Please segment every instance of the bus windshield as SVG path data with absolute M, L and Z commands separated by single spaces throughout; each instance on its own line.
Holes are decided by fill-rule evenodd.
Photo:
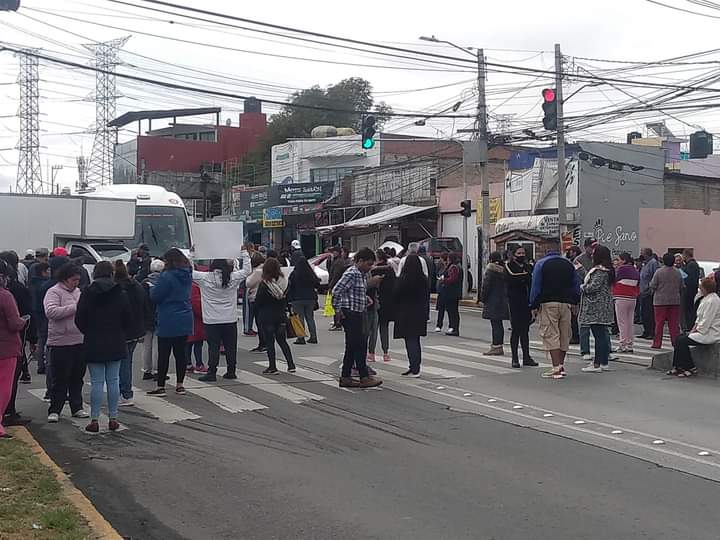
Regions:
M 180 207 L 137 206 L 136 213 L 135 237 L 131 247 L 136 248 L 142 244 L 146 244 L 149 248 L 151 256 L 160 257 L 169 249 L 174 247 L 186 250 L 190 250 L 190 235 L 187 215 L 184 209 Z

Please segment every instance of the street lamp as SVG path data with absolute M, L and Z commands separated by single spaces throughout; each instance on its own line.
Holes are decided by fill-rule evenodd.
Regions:
M 478 85 L 478 99 L 476 119 L 478 131 L 478 159 L 480 164 L 482 212 L 482 268 L 478 268 L 478 278 L 477 283 L 479 288 L 482 280 L 482 273 L 488 262 L 490 214 L 489 206 L 489 178 L 487 172 L 488 151 L 487 114 L 485 95 L 485 64 L 483 48 L 463 47 L 446 40 L 441 40 L 433 36 L 420 36 L 419 40 L 446 44 L 476 57 L 478 73 L 477 81 Z M 463 258 L 462 262 L 463 274 L 463 296 L 468 291 L 467 242 L 468 217 L 463 217 Z M 464 200 L 468 199 L 467 175 L 463 174 Z M 466 151 L 463 151 L 463 159 L 465 160 Z M 467 165 L 464 161 L 463 167 L 465 170 Z

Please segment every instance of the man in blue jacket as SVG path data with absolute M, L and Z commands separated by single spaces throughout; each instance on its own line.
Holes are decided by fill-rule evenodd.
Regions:
M 542 337 L 545 350 L 549 352 L 554 367 L 541 375 L 545 378 L 561 379 L 565 377 L 564 360 L 570 344 L 572 314 L 580 300 L 580 283 L 578 275 L 572 262 L 557 252 L 550 252 L 537 263 L 533 271 L 529 305 L 538 321 L 539 332 Z

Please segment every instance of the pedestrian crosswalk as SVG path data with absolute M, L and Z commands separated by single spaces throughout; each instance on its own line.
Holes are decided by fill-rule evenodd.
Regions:
M 134 407 L 120 409 L 121 430 L 130 429 L 142 417 L 156 420 L 164 424 L 178 425 L 221 414 L 239 415 L 260 414 L 282 403 L 299 406 L 341 398 L 361 391 L 356 389 L 340 388 L 337 381 L 341 364 L 341 355 L 326 356 L 315 353 L 296 357 L 297 370 L 293 374 L 285 371 L 286 364 L 279 362 L 280 373 L 276 375 L 261 374 L 261 369 L 267 365 L 267 360 L 254 360 L 241 353 L 236 379 L 222 379 L 225 369 L 219 368 L 217 383 L 203 382 L 192 376 L 186 377 L 184 384 L 187 396 L 175 396 L 173 378 L 167 383 L 168 399 L 147 396 L 150 386 L 134 388 Z M 529 371 L 510 368 L 510 356 L 488 356 L 483 351 L 490 345 L 482 340 L 428 340 L 423 344 L 422 361 L 422 381 L 448 381 L 473 377 L 518 376 L 523 373 L 529 375 Z M 397 384 L 418 384 L 416 379 L 408 379 L 400 374 L 408 369 L 407 353 L 403 349 L 391 350 L 392 361 L 378 361 L 370 364 L 387 383 L 380 389 L 400 388 Z M 636 363 L 649 364 L 654 351 L 644 344 L 639 344 L 632 355 L 621 354 L 621 358 Z M 83 432 L 88 420 L 71 418 L 70 422 Z M 569 362 L 580 362 L 578 347 L 573 345 Z M 43 399 L 45 388 L 36 388 L 29 391 L 36 398 Z M 107 432 L 107 417 L 104 413 L 100 418 L 101 432 Z M 542 342 L 532 340 L 531 345 L 534 351 L 542 350 Z M 545 360 L 545 356 L 538 353 L 535 360 Z M 549 367 L 548 362 L 539 362 L 540 367 Z M 295 350 L 296 355 L 306 350 Z M 90 385 L 86 383 L 86 393 Z

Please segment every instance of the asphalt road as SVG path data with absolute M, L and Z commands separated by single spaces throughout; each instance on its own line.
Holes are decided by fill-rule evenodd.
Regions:
M 136 539 L 499 539 L 720 539 L 720 517 L 715 510 L 720 487 L 712 475 L 694 474 L 670 466 L 635 442 L 635 455 L 602 438 L 518 422 L 489 408 L 453 406 L 444 388 L 516 390 L 537 405 L 543 397 L 567 393 L 558 408 L 593 407 L 574 384 L 613 385 L 613 379 L 572 378 L 554 386 L 539 378 L 538 369 L 513 373 L 500 361 L 490 363 L 471 356 L 480 349 L 435 334 L 425 341 L 426 353 L 436 355 L 435 370 L 410 387 L 399 379 L 400 366 L 377 365 L 388 380 L 381 390 L 343 392 L 332 383 L 343 334 L 320 332 L 320 346 L 292 347 L 304 376 L 260 377 L 262 357 L 243 352 L 255 344 L 249 337 L 241 340 L 240 368 L 249 374 L 238 382 L 217 384 L 224 390 L 245 400 L 241 404 L 206 387 L 193 388 L 187 396 L 169 396 L 168 401 L 179 408 L 168 411 L 148 403 L 121 412 L 122 432 L 89 436 L 66 419 L 56 426 L 35 421 L 31 432 L 122 535 Z M 490 329 L 474 315 L 465 313 L 466 336 L 482 340 Z M 40 419 L 45 406 L 36 396 L 24 393 L 21 402 L 23 410 Z M 664 384 L 637 371 L 609 374 L 638 385 Z M 443 346 L 457 347 L 461 353 L 438 350 Z M 43 385 L 39 376 L 32 387 Z M 138 388 L 150 387 L 136 380 Z

